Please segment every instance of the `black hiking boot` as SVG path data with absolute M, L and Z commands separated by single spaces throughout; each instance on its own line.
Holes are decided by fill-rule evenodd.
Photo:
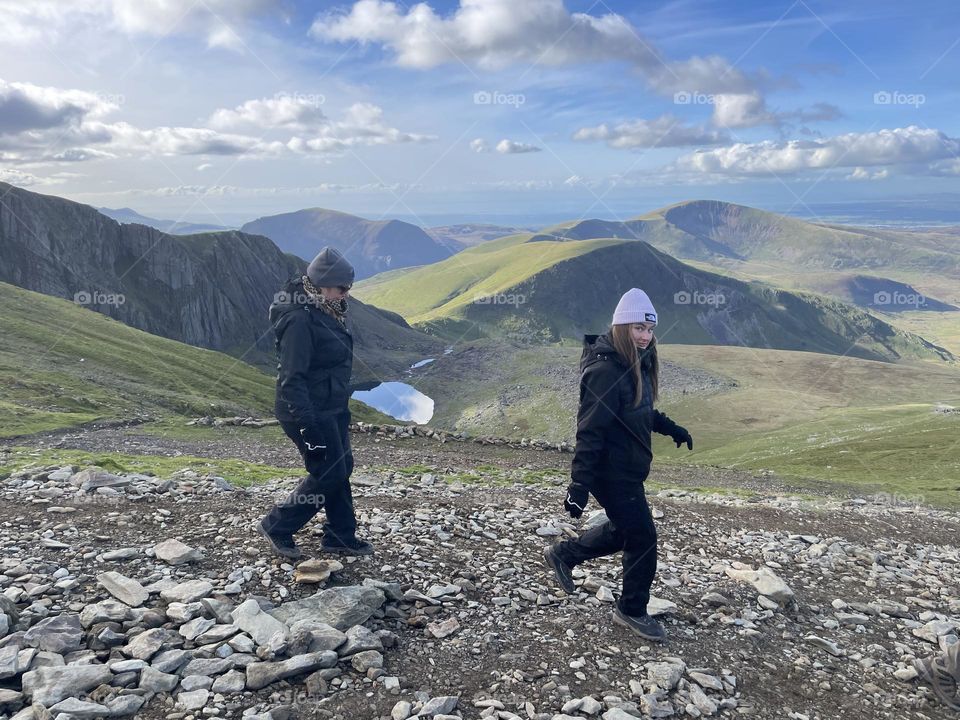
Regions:
M 655 642 L 663 642 L 666 638 L 666 632 L 660 623 L 648 614 L 645 613 L 640 616 L 633 616 L 625 614 L 618 606 L 614 609 L 613 618 L 615 622 L 629 629 L 637 635 L 647 640 Z
M 374 547 L 369 542 L 356 538 L 345 541 L 341 541 L 337 539 L 326 540 L 326 536 L 321 543 L 321 551 L 325 553 L 335 554 L 349 556 L 369 556 L 374 554 Z
M 292 560 L 296 560 L 302 558 L 302 553 L 293 540 L 292 536 L 282 537 L 271 534 L 266 528 L 261 520 L 257 525 L 257 530 L 267 541 L 273 551 L 280 556 Z
M 544 558 L 547 565 L 552 570 L 558 583 L 566 594 L 574 594 L 576 590 L 572 574 L 572 567 L 563 562 L 557 555 L 552 545 L 544 548 Z

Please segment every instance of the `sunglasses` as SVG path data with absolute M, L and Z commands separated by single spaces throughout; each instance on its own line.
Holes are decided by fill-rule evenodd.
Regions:
M 353 287 L 351 286 L 353 285 L 347 286 L 339 285 L 341 286 L 337 286 L 337 288 L 340 292 L 345 294 L 346 293 Z

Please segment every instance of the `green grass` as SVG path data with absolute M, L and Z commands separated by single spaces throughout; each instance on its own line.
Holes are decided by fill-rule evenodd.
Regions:
M 231 356 L 145 333 L 70 302 L 0 283 L 0 382 L 5 390 L 0 405 L 0 438 L 77 426 L 95 420 L 113 420 L 144 416 L 159 419 L 155 432 L 174 433 L 180 438 L 203 437 L 202 428 L 185 428 L 186 419 L 202 415 L 273 417 L 275 378 Z M 362 403 L 350 401 L 355 421 L 387 423 L 396 421 Z
M 772 432 L 749 437 L 697 454 L 696 461 L 739 468 L 770 469 L 785 477 L 813 479 L 864 487 L 864 492 L 883 492 L 935 505 L 960 506 L 960 416 L 934 413 L 931 404 L 906 404 L 897 406 L 839 409 L 824 413 L 823 417 Z
M 284 468 L 232 459 L 214 459 L 183 455 L 175 457 L 139 455 L 117 453 L 92 453 L 78 450 L 58 449 L 47 449 L 39 451 L 32 448 L 14 446 L 0 467 L 0 475 L 8 474 L 27 467 L 43 467 L 53 465 L 73 465 L 81 467 L 96 466 L 115 473 L 142 473 L 164 478 L 180 470 L 189 469 L 201 475 L 212 475 L 221 476 L 237 486 L 247 486 L 272 479 L 298 476 L 299 470 L 295 468 Z
M 0 332 L 5 340 L 0 346 L 0 382 L 5 389 L 0 418 L 0 436 L 6 437 L 60 427 L 67 427 L 95 419 L 120 418 L 146 414 L 206 415 L 266 414 L 272 405 L 273 383 L 268 375 L 231 357 L 145 333 L 64 300 L 43 295 L 0 283 Z
M 812 353 L 732 347 L 670 344 L 661 346 L 662 360 L 707 372 L 736 385 L 708 394 L 667 394 L 658 407 L 693 433 L 695 450 L 679 449 L 667 438 L 654 434 L 655 463 L 677 465 L 696 464 L 772 470 L 804 487 L 804 479 L 819 492 L 862 487 L 864 492 L 921 493 L 933 504 L 953 506 L 960 475 L 945 443 L 960 441 L 960 419 L 932 414 L 933 405 L 939 402 L 960 406 L 960 368 L 940 363 L 896 364 Z M 437 423 L 477 434 L 574 440 L 573 410 L 561 399 L 576 401 L 576 373 L 571 371 L 569 387 L 545 381 L 557 367 L 576 368 L 580 350 L 572 347 L 507 348 L 489 341 L 473 344 L 469 350 L 438 359 L 435 369 L 420 379 L 419 386 L 431 396 L 446 399 L 437 405 Z M 827 443 L 820 449 L 806 438 L 832 428 L 841 434 L 844 443 Z M 496 395 L 519 384 L 526 388 L 509 395 L 509 404 L 500 406 Z M 956 446 L 952 457 L 960 457 L 960 445 Z
M 459 312 L 480 298 L 502 293 L 559 262 L 620 242 L 612 239 L 593 240 L 580 243 L 562 242 L 526 242 L 533 234 L 518 234 L 485 243 L 457 254 L 446 260 L 411 270 L 392 271 L 357 283 L 352 291 L 360 300 L 400 313 L 409 323 L 424 323 L 458 316 Z

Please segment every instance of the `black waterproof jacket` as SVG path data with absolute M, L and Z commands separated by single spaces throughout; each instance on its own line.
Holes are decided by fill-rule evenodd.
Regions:
M 605 335 L 585 335 L 581 366 L 580 393 L 575 452 L 572 464 L 572 480 L 590 489 L 605 480 L 643 482 L 648 474 L 652 460 L 651 433 L 672 434 L 678 426 L 664 414 L 653 407 L 651 382 L 649 374 L 650 358 L 645 358 L 641 366 L 643 387 L 642 402 L 634 408 L 635 391 L 633 377 L 628 367 L 622 362 L 609 337 Z
M 307 428 L 326 437 L 331 433 L 339 433 L 350 418 L 348 407 L 353 356 L 353 339 L 350 331 L 334 318 L 306 301 L 306 295 L 301 280 L 293 279 L 270 307 L 269 318 L 275 334 L 278 359 L 275 408 L 277 420 L 296 423 L 301 428 Z

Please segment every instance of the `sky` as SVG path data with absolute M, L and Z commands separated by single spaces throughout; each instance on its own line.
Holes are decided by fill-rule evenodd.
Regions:
M 514 0 L 307 2 L 290 0 L 0 0 L 0 181 L 98 206 L 129 207 L 153 217 L 236 225 L 257 217 L 309 207 L 331 208 L 375 219 L 398 217 L 425 225 L 462 221 L 531 223 L 591 217 L 621 220 L 687 199 L 718 199 L 816 218 L 822 204 L 942 200 L 960 192 L 959 88 L 960 11 L 951 0 L 817 2 Z

